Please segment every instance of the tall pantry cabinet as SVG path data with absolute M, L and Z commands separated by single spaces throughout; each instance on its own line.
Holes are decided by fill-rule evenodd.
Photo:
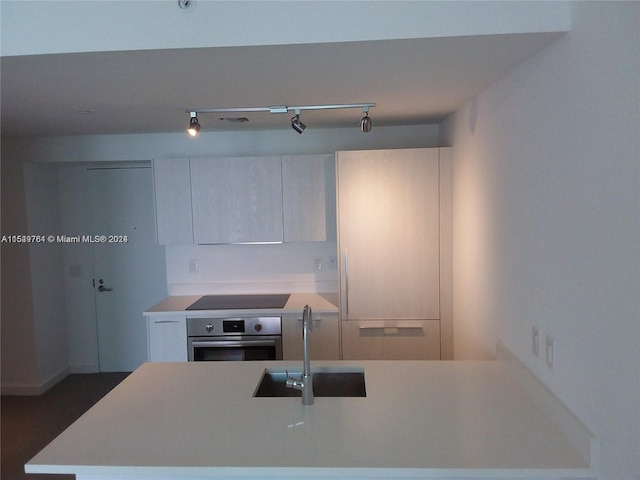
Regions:
M 449 305 L 448 273 L 440 271 L 451 266 L 446 257 L 450 246 L 441 247 L 441 234 L 446 234 L 449 227 L 441 224 L 441 213 L 447 209 L 449 191 L 441 200 L 441 181 L 447 182 L 447 165 L 441 180 L 441 153 L 447 154 L 447 149 L 421 149 L 410 149 L 337 152 L 338 243 L 340 262 L 340 295 L 342 322 L 342 350 L 344 359 L 437 359 L 449 357 L 449 324 L 444 325 L 446 346 L 441 347 L 441 317 L 448 315 Z M 445 312 L 440 310 L 443 299 Z

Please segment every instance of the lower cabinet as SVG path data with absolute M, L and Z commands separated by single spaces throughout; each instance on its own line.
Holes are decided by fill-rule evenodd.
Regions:
M 382 320 L 360 321 L 352 320 L 339 322 L 338 313 L 313 313 L 313 329 L 309 335 L 311 360 L 416 360 L 437 360 L 441 359 L 440 344 L 440 320 Z M 179 362 L 188 360 L 188 346 L 185 314 L 147 314 L 149 362 Z M 284 360 L 303 360 L 302 327 L 302 314 L 282 314 L 282 343 Z
M 342 352 L 344 360 L 440 360 L 440 320 L 387 320 L 357 321 L 351 320 L 342 322 Z
M 148 343 L 149 361 L 154 362 L 169 362 L 188 361 L 188 355 L 186 320 L 186 315 L 182 314 L 164 314 L 160 315 L 147 315 Z
M 340 333 L 339 322 L 337 313 L 313 313 L 313 329 L 310 334 L 309 341 L 310 354 L 312 360 L 336 360 L 340 359 Z M 282 326 L 283 360 L 303 360 L 302 330 L 302 318 L 301 314 L 284 314 L 282 317 Z

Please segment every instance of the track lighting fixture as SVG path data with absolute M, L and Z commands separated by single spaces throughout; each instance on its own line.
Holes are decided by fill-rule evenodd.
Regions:
M 266 112 L 274 114 L 293 112 L 296 114 L 291 118 L 291 127 L 301 135 L 307 126 L 300 119 L 301 110 L 324 110 L 331 109 L 362 108 L 365 115 L 361 118 L 360 127 L 362 132 L 370 132 L 372 128 L 372 121 L 368 114 L 370 107 L 375 107 L 376 103 L 361 103 L 359 104 L 343 104 L 291 106 L 281 105 L 261 107 L 245 107 L 223 108 L 193 108 L 185 110 L 190 116 L 190 120 L 189 127 L 187 131 L 191 136 L 197 136 L 200 130 L 200 124 L 197 117 L 197 113 L 227 113 L 250 112 Z
M 297 110 L 295 112 L 295 116 L 291 118 L 291 125 L 294 130 L 300 134 L 302 134 L 305 129 L 306 129 L 306 125 L 300 120 L 300 112 L 301 111 Z
M 371 131 L 372 127 L 372 121 L 369 115 L 368 111 L 368 107 L 363 107 L 364 116 L 361 119 L 360 125 L 361 131 L 362 132 L 367 133 Z
M 190 136 L 195 137 L 199 134 L 201 127 L 198 120 L 197 116 L 197 112 L 190 112 L 190 121 L 189 126 L 187 130 L 187 132 Z

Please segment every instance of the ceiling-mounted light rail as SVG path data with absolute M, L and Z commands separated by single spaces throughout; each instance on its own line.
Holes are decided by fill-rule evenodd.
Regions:
M 236 113 L 267 112 L 273 114 L 293 112 L 296 114 L 291 119 L 292 128 L 296 131 L 301 134 L 306 127 L 300 120 L 301 111 L 306 110 L 320 110 L 337 109 L 362 108 L 364 116 L 361 119 L 360 126 L 362 132 L 370 132 L 372 128 L 372 122 L 369 116 L 369 108 L 375 107 L 376 103 L 356 103 L 352 104 L 307 105 L 293 106 L 280 105 L 274 106 L 250 107 L 214 108 L 189 108 L 184 111 L 190 114 L 190 124 L 187 131 L 192 136 L 196 136 L 200 130 L 200 124 L 197 117 L 198 113 Z
M 221 108 L 193 108 L 185 109 L 186 114 L 194 112 L 199 113 L 204 113 L 257 112 L 282 113 L 294 112 L 297 110 L 319 110 L 336 109 L 359 108 L 368 108 L 375 107 L 376 103 L 358 103 L 354 104 L 343 104 L 321 105 L 284 106 L 243 107 Z

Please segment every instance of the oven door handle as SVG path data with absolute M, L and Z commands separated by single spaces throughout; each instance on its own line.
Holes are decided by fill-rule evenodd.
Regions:
M 240 341 L 222 340 L 217 340 L 215 341 L 192 341 L 191 344 L 194 347 L 206 347 L 221 348 L 232 347 L 237 348 L 246 347 L 269 346 L 275 345 L 275 340 L 244 340 Z

